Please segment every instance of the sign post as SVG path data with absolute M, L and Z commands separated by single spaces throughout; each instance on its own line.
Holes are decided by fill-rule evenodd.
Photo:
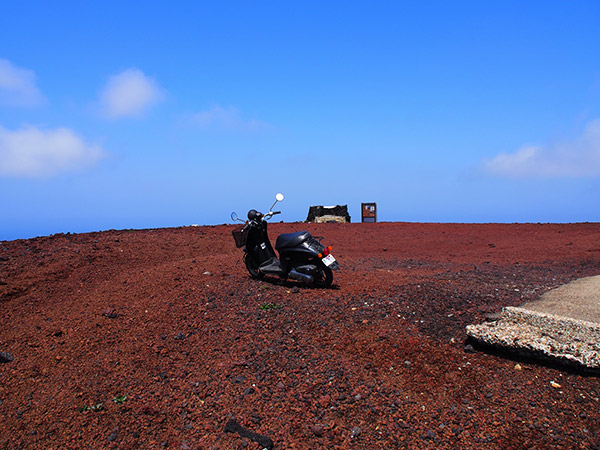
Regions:
M 375 223 L 377 220 L 377 203 L 361 203 L 361 218 L 363 223 Z

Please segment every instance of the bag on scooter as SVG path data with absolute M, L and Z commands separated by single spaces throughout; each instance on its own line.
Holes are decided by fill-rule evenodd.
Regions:
M 232 233 L 237 249 L 238 248 L 245 246 L 247 238 L 248 233 L 248 229 L 249 228 L 244 225 L 242 225 L 233 230 Z

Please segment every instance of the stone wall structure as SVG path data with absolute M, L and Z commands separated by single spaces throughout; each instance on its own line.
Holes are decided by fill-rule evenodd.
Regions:
M 306 222 L 323 223 L 327 222 L 350 223 L 351 219 L 349 214 L 347 205 L 325 206 L 318 206 L 310 206 Z

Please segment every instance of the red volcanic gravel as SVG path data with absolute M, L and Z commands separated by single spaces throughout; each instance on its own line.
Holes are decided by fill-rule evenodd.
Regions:
M 472 350 L 465 343 L 465 325 L 482 321 L 486 314 L 533 299 L 548 290 L 576 278 L 600 274 L 600 224 L 305 224 L 281 223 L 270 226 L 272 240 L 278 233 L 304 230 L 325 237 L 340 265 L 332 289 L 314 289 L 277 279 L 251 280 L 231 236 L 232 226 L 200 227 L 58 235 L 33 239 L 0 242 L 0 351 L 13 355 L 14 361 L 0 363 L 0 449 L 164 448 L 173 449 L 256 449 L 273 444 L 275 449 L 526 448 L 600 448 L 600 379 L 593 375 Z

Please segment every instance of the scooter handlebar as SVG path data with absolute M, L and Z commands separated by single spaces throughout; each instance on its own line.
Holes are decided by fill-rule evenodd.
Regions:
M 264 219 L 262 220 L 267 220 L 271 218 L 272 216 L 277 214 L 281 214 L 281 211 L 271 211 L 267 213 L 262 217 Z

